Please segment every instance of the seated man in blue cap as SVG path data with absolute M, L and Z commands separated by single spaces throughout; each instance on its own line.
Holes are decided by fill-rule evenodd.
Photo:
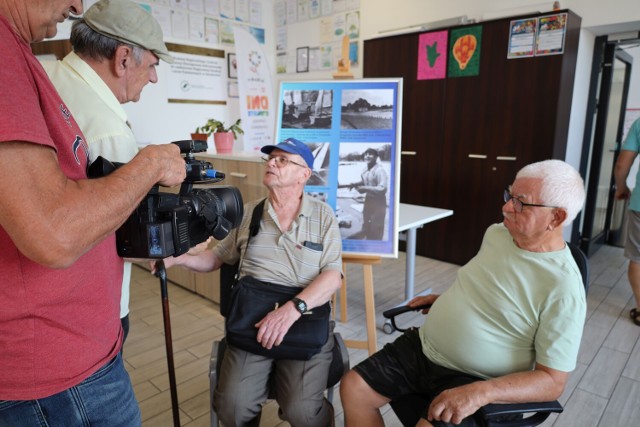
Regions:
M 165 266 L 180 265 L 199 272 L 208 272 L 220 268 L 223 263 L 233 265 L 242 258 L 238 277 L 249 276 L 264 282 L 303 288 L 297 296 L 269 313 L 257 325 L 257 341 L 267 349 L 280 344 L 291 326 L 306 312 L 326 303 L 341 286 L 341 238 L 336 218 L 330 205 L 304 194 L 304 186 L 310 176 L 314 158 L 306 144 L 294 138 L 290 138 L 280 143 L 262 147 L 265 165 L 263 183 L 269 191 L 261 218 L 259 232 L 247 243 L 252 212 L 261 200 L 245 203 L 243 222 L 214 248 L 195 255 L 186 254 L 165 260 Z M 331 333 L 322 349 L 308 360 L 276 360 L 240 349 L 229 344 L 219 371 L 219 382 L 214 394 L 214 405 L 221 421 L 226 426 L 257 425 L 263 402 L 269 397 L 269 378 L 273 372 L 275 396 L 281 411 L 281 417 L 294 427 L 333 426 L 333 407 L 324 397 L 334 341 Z

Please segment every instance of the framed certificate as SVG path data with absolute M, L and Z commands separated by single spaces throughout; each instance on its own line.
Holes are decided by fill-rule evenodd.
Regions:
M 296 70 L 298 73 L 305 72 L 309 72 L 309 47 L 301 47 L 297 49 L 296 64 Z
M 237 70 L 237 65 L 236 54 L 234 53 L 228 53 L 227 55 L 228 71 L 228 78 L 235 79 L 237 79 L 238 75 Z

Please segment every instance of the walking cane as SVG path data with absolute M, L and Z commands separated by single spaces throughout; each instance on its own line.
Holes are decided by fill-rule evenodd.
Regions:
M 167 285 L 167 275 L 165 266 L 163 260 L 157 260 L 155 264 L 155 275 L 160 278 L 161 290 L 161 294 L 163 313 L 165 340 L 170 388 L 174 427 L 180 427 L 179 407 L 177 393 L 173 354 L 168 296 Z

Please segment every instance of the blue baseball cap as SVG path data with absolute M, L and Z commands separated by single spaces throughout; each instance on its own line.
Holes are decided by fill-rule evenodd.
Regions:
M 302 157 L 309 168 L 313 169 L 314 158 L 312 153 L 308 146 L 303 142 L 297 139 L 293 138 L 289 138 L 276 145 L 267 145 L 261 148 L 261 152 L 266 154 L 270 154 L 274 149 L 278 149 L 292 154 L 296 154 Z

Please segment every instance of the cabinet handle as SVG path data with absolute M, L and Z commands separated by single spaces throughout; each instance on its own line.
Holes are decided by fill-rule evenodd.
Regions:
M 487 155 L 481 154 L 468 154 L 469 159 L 470 158 L 479 159 L 486 159 L 487 157 Z
M 417 155 L 417 152 L 415 151 L 401 151 L 401 155 L 409 155 L 413 156 Z
M 516 161 L 517 158 L 514 156 L 498 156 L 497 155 L 496 160 L 509 161 Z
M 245 179 L 247 178 L 247 174 L 236 172 L 231 172 L 229 175 L 233 177 Z

